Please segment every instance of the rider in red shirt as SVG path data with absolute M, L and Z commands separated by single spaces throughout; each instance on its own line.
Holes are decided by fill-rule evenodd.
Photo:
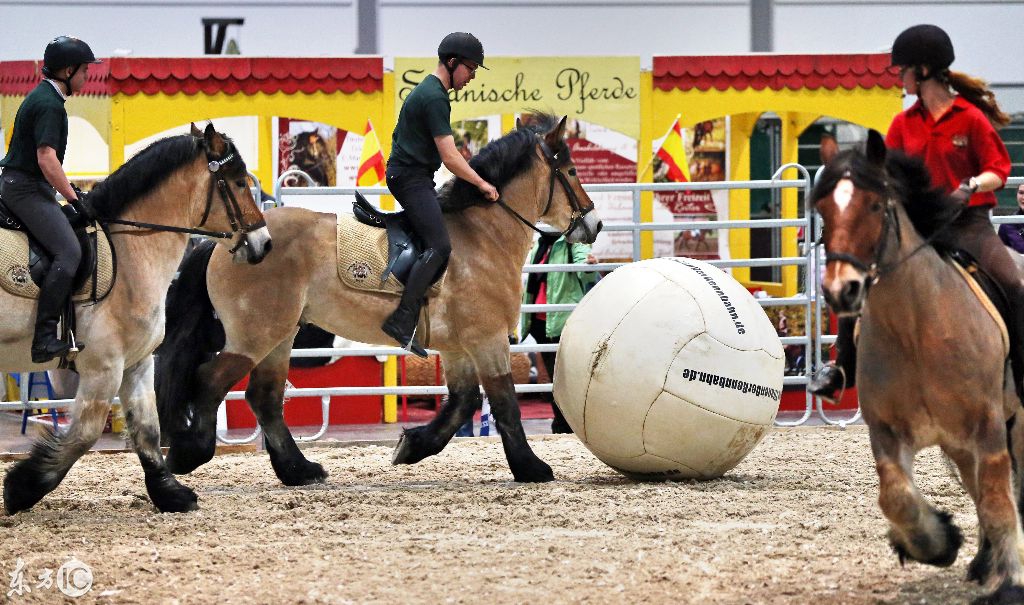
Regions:
M 886 142 L 889 147 L 922 159 L 930 172 L 933 185 L 950 192 L 949 203 L 957 206 L 953 222 L 932 236 L 936 246 L 965 251 L 1000 286 L 1006 297 L 1009 308 L 1006 319 L 1011 338 L 1011 357 L 1016 385 L 1020 394 L 1024 363 L 1024 281 L 1013 259 L 994 229 L 988 213 L 997 202 L 993 192 L 1004 186 L 1012 166 L 1007 151 L 996 131 L 1011 120 L 999 108 L 992 92 L 982 80 L 948 69 L 954 59 L 954 49 L 947 33 L 935 25 L 917 25 L 902 32 L 893 43 L 892 64 L 899 67 L 904 89 L 919 98 L 915 104 L 895 117 L 888 132 Z M 855 319 L 840 318 L 836 344 L 836 363 L 825 368 L 807 386 L 812 393 L 827 400 L 835 400 L 835 390 L 855 385 L 856 353 L 853 338 Z

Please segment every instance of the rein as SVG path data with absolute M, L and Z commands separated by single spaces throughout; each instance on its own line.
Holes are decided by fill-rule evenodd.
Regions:
M 207 155 L 209 161 L 207 166 L 211 176 L 210 186 L 208 190 L 206 206 L 199 227 L 203 226 L 207 222 L 213 206 L 213 193 L 216 188 L 223 203 L 232 231 L 216 231 L 193 228 L 151 223 L 107 217 L 98 217 L 97 221 L 104 224 L 116 224 L 130 226 L 153 231 L 185 233 L 220 239 L 229 239 L 239 232 L 248 233 L 262 227 L 264 223 L 262 220 L 252 224 L 245 224 L 241 207 L 220 171 L 222 167 L 236 158 L 235 153 L 230 153 L 221 159 L 214 159 Z M 244 239 L 230 251 L 235 252 L 244 243 Z
M 594 209 L 593 205 L 583 208 L 566 175 L 558 165 L 559 160 L 557 154 L 553 152 L 542 138 L 538 142 L 548 164 L 552 171 L 549 183 L 549 196 L 541 216 L 546 215 L 552 205 L 556 179 L 560 183 L 573 211 L 570 218 L 570 222 L 566 229 L 560 233 L 559 237 L 566 235 L 582 223 L 586 229 L 583 218 Z M 552 236 L 553 234 L 540 229 L 510 206 L 500 198 L 495 202 L 514 216 L 525 225 L 543 236 Z

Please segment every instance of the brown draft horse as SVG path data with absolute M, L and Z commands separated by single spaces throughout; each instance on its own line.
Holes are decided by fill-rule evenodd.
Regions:
M 920 161 L 886 149 L 880 134 L 870 131 L 866 151 L 844 151 L 828 163 L 812 195 L 824 222 L 823 237 L 827 260 L 823 288 L 826 300 L 839 315 L 861 315 L 856 379 L 880 482 L 879 504 L 890 525 L 889 539 L 902 564 L 905 559 L 946 567 L 954 563 L 963 538 L 947 512 L 934 509 L 915 488 L 912 473 L 915 452 L 936 444 L 956 464 L 967 492 L 975 502 L 980 528 L 980 550 L 969 566 L 968 577 L 982 584 L 988 593 L 980 602 L 1024 603 L 1021 524 L 1011 479 L 1012 467 L 1021 463 L 1022 430 L 1016 415 L 1020 409 L 1000 330 L 959 273 L 921 236 L 942 228 L 952 208 L 949 198 L 930 188 L 928 173 Z
M 307 461 L 295 444 L 282 416 L 283 396 L 293 339 L 300 324 L 312 323 L 341 336 L 368 343 L 393 344 L 379 327 L 396 302 L 392 295 L 350 289 L 337 277 L 336 216 L 295 208 L 270 209 L 265 215 L 276 242 L 274 254 L 258 267 L 233 266 L 222 251 L 199 247 L 185 259 L 179 280 L 168 298 L 167 337 L 158 353 L 157 394 L 162 427 L 169 446 L 168 465 L 175 473 L 187 473 L 210 460 L 215 450 L 215 412 L 231 386 L 250 374 L 246 396 L 264 432 L 271 463 L 280 480 L 290 486 L 324 481 L 326 473 L 320 464 Z M 509 466 L 516 481 L 536 482 L 553 480 L 552 469 L 532 452 L 523 430 L 510 367 L 509 335 L 516 330 L 521 297 L 521 269 L 531 244 L 534 223 L 541 221 L 565 231 L 568 240 L 592 242 L 602 227 L 589 198 L 582 188 L 563 137 L 565 121 L 546 115 L 531 126 L 519 128 L 486 146 L 470 163 L 500 190 L 505 207 L 486 202 L 468 182 L 452 179 L 440 194 L 453 250 L 441 292 L 428 305 L 431 347 L 440 351 L 450 392 L 449 403 L 429 425 L 405 430 L 394 453 L 393 464 L 412 464 L 439 452 L 480 405 L 482 383 L 496 417 Z M 214 309 L 224 331 L 214 320 Z
M 167 138 L 153 143 L 96 186 L 88 199 L 102 222 L 117 223 L 110 228 L 112 243 L 118 262 L 117 280 L 108 296 L 95 304 L 78 307 L 78 336 L 87 345 L 73 362 L 81 377 L 68 428 L 56 434 L 47 434 L 36 441 L 29 457 L 10 468 L 4 481 L 4 503 L 9 514 L 28 509 L 56 487 L 77 460 L 94 444 L 102 432 L 113 397 L 119 395 L 126 414 L 129 433 L 144 470 L 147 493 L 160 511 L 175 512 L 195 509 L 197 498 L 192 490 L 180 484 L 168 470 L 160 450 L 159 425 L 154 393 L 152 353 L 163 337 L 165 296 L 186 247 L 189 231 L 203 230 L 224 240 L 225 255 L 237 262 L 259 263 L 271 247 L 270 237 L 261 213 L 247 184 L 247 169 L 232 141 L 214 130 L 211 123 L 203 134 L 193 126 L 191 134 Z M 56 362 L 40 366 L 29 361 L 36 301 L 0 292 L 0 343 L 0 371 L 34 371 L 56 367 Z M 125 221 L 150 224 L 147 228 L 124 225 Z

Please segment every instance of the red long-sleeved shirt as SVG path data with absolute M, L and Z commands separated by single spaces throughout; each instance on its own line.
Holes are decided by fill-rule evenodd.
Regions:
M 919 100 L 911 107 L 897 115 L 890 126 L 886 139 L 887 146 L 923 159 L 931 174 L 933 184 L 950 192 L 954 191 L 964 179 L 986 172 L 997 174 L 1004 182 L 1011 170 L 1011 162 L 1005 146 L 994 128 L 980 109 L 957 95 L 951 108 L 936 120 Z M 969 206 L 996 206 L 996 197 L 992 191 L 972 195 Z

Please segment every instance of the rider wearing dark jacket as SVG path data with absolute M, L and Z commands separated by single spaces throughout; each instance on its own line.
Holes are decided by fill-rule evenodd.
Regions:
M 72 345 L 57 338 L 57 325 L 61 310 L 70 296 L 74 277 L 81 259 L 81 250 L 69 221 L 56 200 L 56 190 L 81 213 L 86 213 L 77 192 L 71 185 L 62 167 L 68 136 L 68 117 L 64 105 L 67 97 L 81 90 L 85 85 L 89 64 L 100 63 L 86 43 L 75 38 L 62 36 L 50 41 L 44 52 L 43 80 L 30 92 L 20 106 L 16 115 L 8 154 L 0 161 L 3 170 L 0 191 L 5 205 L 52 258 L 52 264 L 41 285 L 31 356 L 34 363 L 43 363 L 67 353 Z
M 1011 340 L 1011 356 L 1016 384 L 1020 392 L 1024 361 L 1024 283 L 1014 261 L 993 228 L 988 212 L 997 200 L 992 192 L 1003 187 L 1011 167 L 1009 156 L 995 129 L 1009 123 L 1009 117 L 999 109 L 992 92 L 979 79 L 948 69 L 955 57 L 952 43 L 946 32 L 934 25 L 916 25 L 902 32 L 893 43 L 892 64 L 898 66 L 905 90 L 919 99 L 915 104 L 895 117 L 887 134 L 887 146 L 921 158 L 929 170 L 934 186 L 950 193 L 950 201 L 957 206 L 955 218 L 932 237 L 937 246 L 966 251 L 1001 288 L 1008 304 L 1007 325 Z M 854 319 L 842 318 L 839 323 L 836 364 L 812 380 L 808 387 L 811 393 L 832 400 L 834 391 L 845 386 L 853 386 L 855 377 Z
M 456 146 L 450 124 L 451 109 L 448 94 L 448 90 L 460 90 L 473 79 L 478 68 L 483 68 L 484 54 L 482 45 L 472 34 L 457 32 L 444 37 L 438 48 L 438 64 L 435 70 L 413 89 L 403 103 L 393 135 L 392 152 L 387 165 L 386 180 L 388 188 L 402 207 L 413 228 L 424 244 L 424 250 L 412 268 L 397 309 L 387 318 L 381 328 L 385 333 L 416 354 L 425 357 L 427 353 L 414 338 L 424 295 L 437 276 L 445 269 L 451 250 L 451 246 L 434 187 L 433 175 L 442 163 L 456 176 L 476 186 L 489 201 L 497 201 L 498 193 L 495 187 L 480 177 L 459 152 Z

